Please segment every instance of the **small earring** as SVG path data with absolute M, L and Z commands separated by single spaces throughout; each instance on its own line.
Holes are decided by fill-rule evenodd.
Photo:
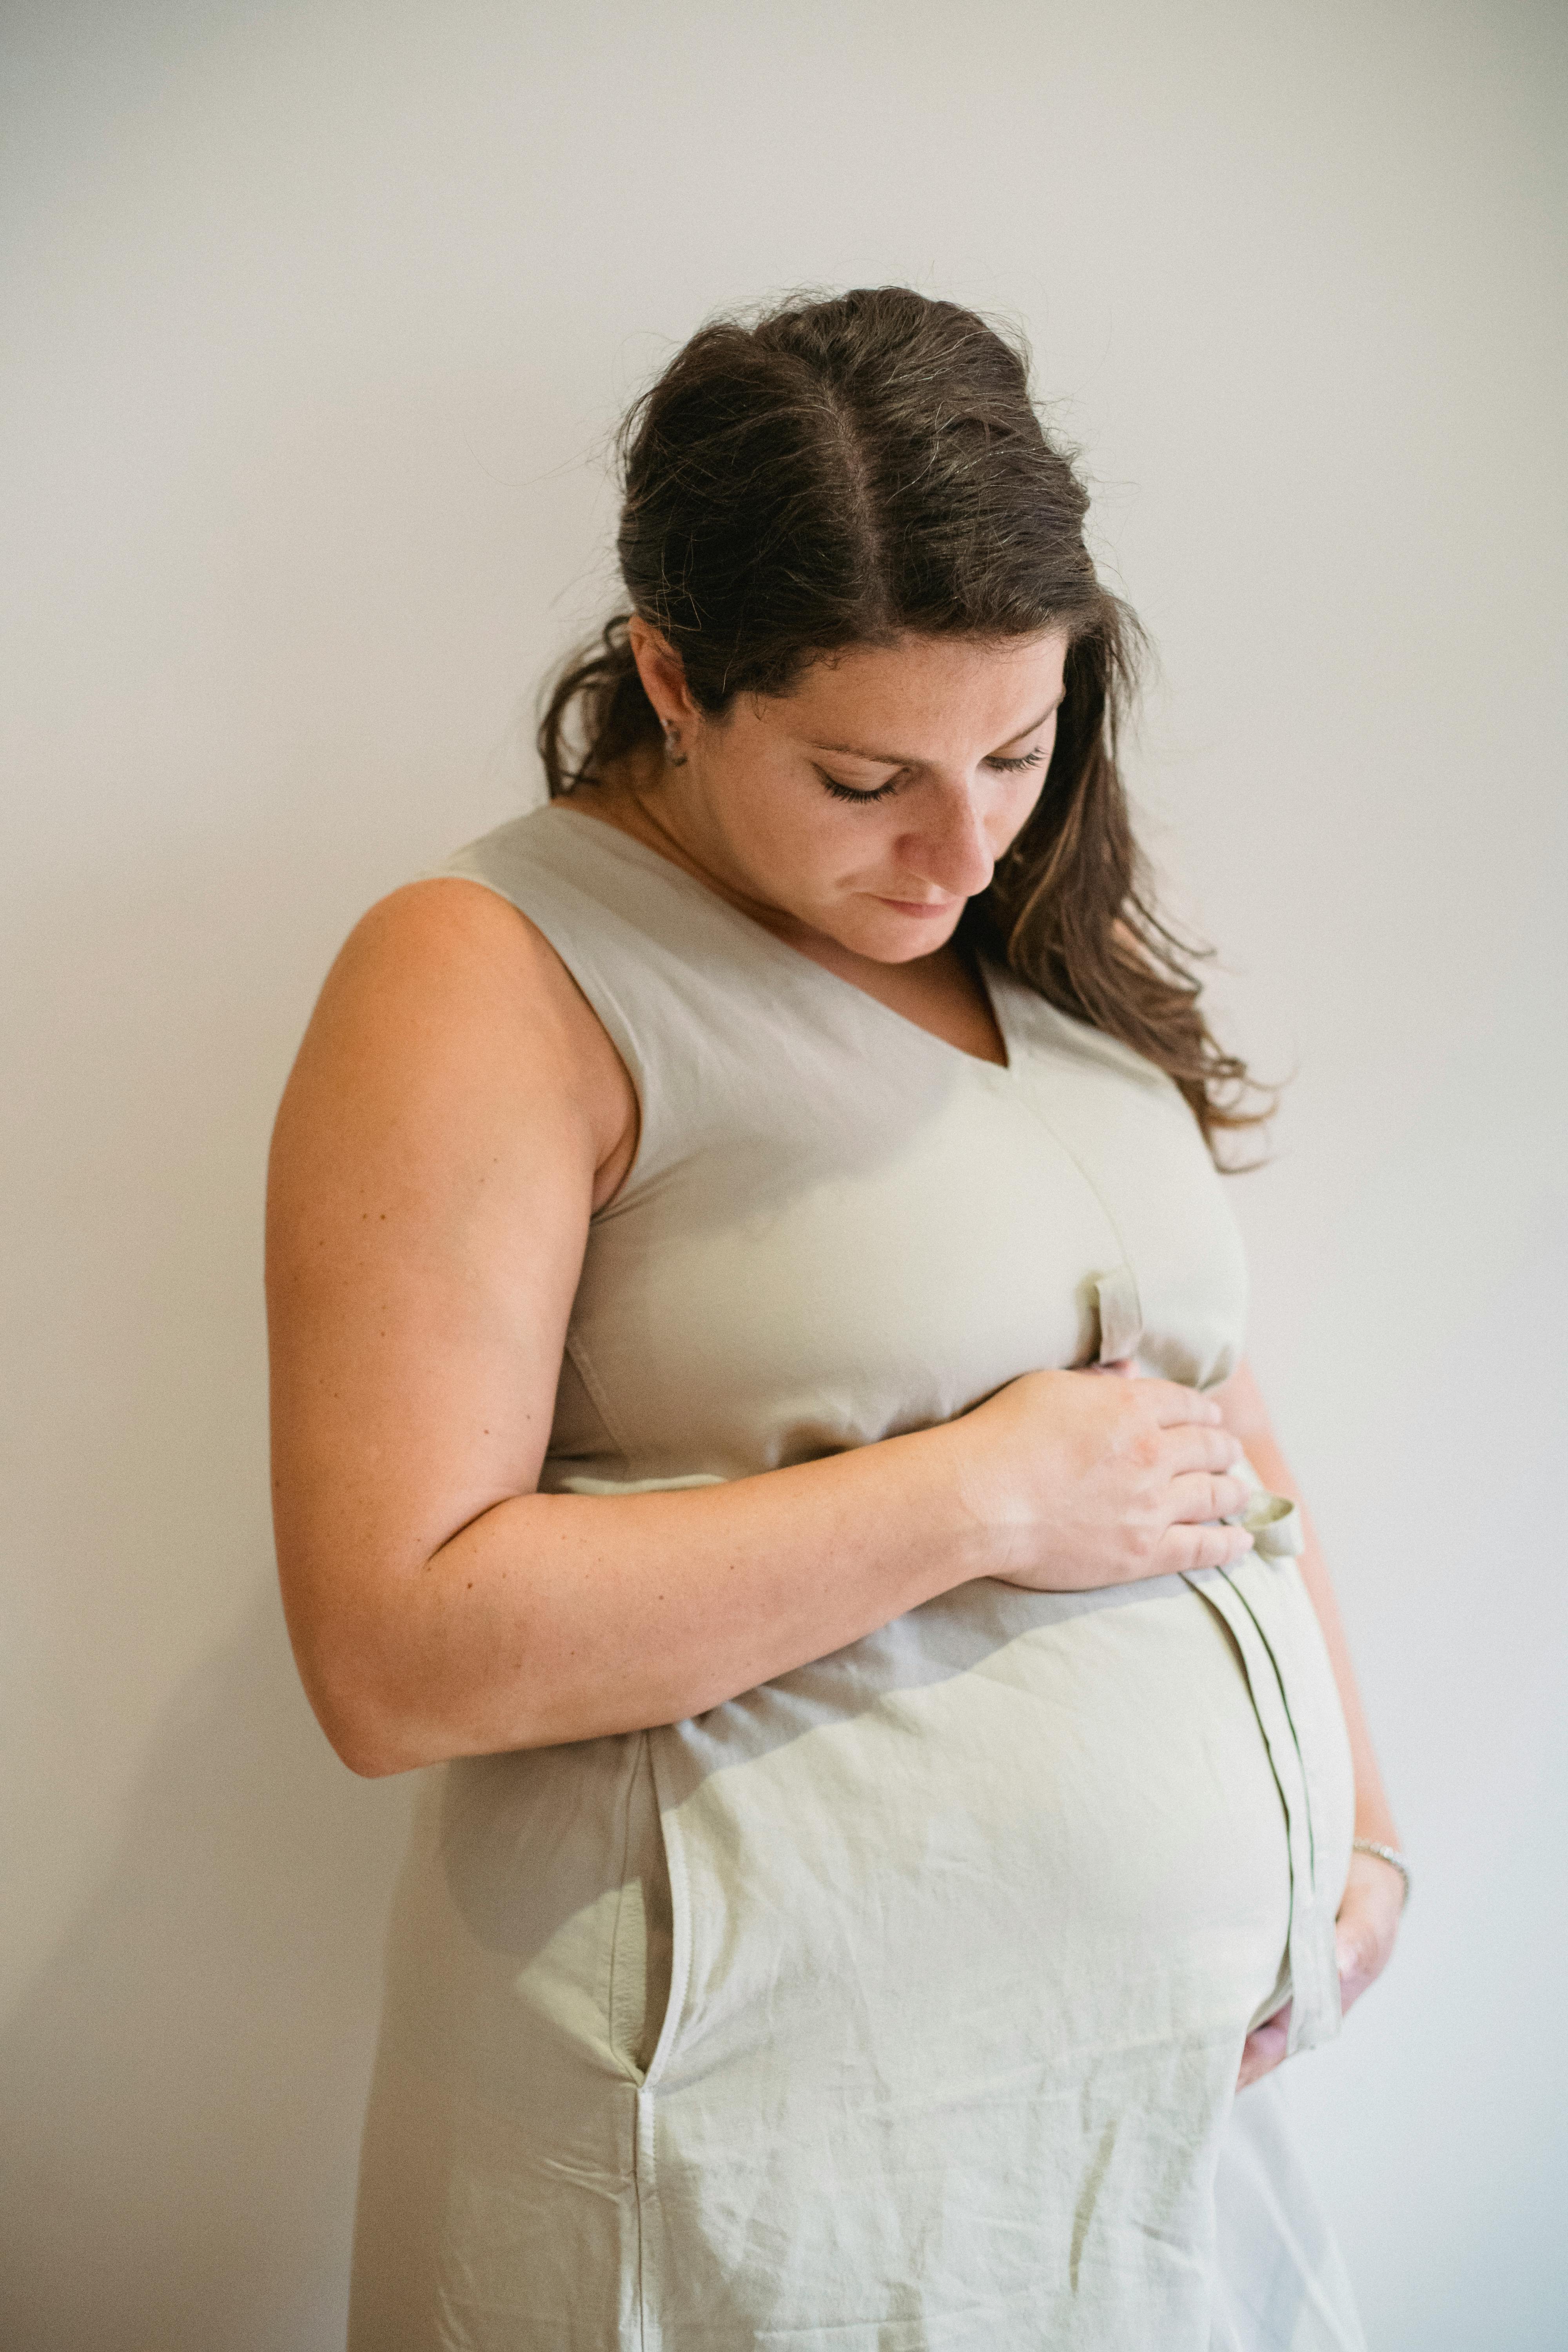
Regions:
M 679 732 L 672 720 L 663 721 L 667 757 L 671 766 L 678 767 L 687 764 L 688 755 L 679 751 Z

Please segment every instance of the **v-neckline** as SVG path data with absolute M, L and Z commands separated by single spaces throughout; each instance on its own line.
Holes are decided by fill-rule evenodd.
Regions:
M 923 1040 L 939 1052 L 1005 1079 L 1015 1066 L 1015 1041 L 1004 1014 L 1002 998 L 994 982 L 1006 975 L 977 954 L 971 966 L 986 1001 L 1007 1060 L 1001 1064 L 952 1043 L 782 939 L 668 856 L 608 820 L 558 800 L 546 803 L 549 813 L 584 817 L 587 826 L 609 835 L 663 875 L 671 876 L 700 895 L 703 901 L 744 928 L 747 936 L 778 957 L 787 959 L 791 968 L 814 971 L 836 991 L 844 992 L 894 1024 L 906 1034 Z

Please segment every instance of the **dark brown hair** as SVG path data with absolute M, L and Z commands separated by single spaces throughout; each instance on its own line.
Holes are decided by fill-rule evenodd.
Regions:
M 786 695 L 813 658 L 913 633 L 1005 640 L 1063 629 L 1069 646 L 1057 742 L 1038 803 L 985 890 L 966 908 L 961 931 L 1060 1009 L 1127 1044 L 1171 1075 L 1214 1150 L 1221 1132 L 1257 1125 L 1246 1066 L 1216 1045 L 1200 1008 L 1194 950 L 1178 940 L 1156 915 L 1131 825 L 1117 751 L 1144 642 L 1133 615 L 1100 583 L 1082 533 L 1089 499 L 1069 460 L 1045 434 L 1030 395 L 1026 352 L 973 312 L 898 287 L 791 302 L 748 323 L 726 318 L 701 328 L 631 410 L 618 439 L 626 490 L 617 553 L 630 604 L 675 649 L 699 707 L 721 717 L 737 694 Z M 632 659 L 624 613 L 563 669 L 545 705 L 538 740 L 552 797 L 590 782 L 661 733 Z

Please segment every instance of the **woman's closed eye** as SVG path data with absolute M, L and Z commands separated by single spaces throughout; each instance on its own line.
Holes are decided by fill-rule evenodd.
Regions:
M 857 788 L 847 784 L 818 768 L 816 772 L 825 789 L 830 795 L 846 802 L 864 804 L 886 800 L 898 789 L 903 778 L 895 776 L 875 789 Z M 1017 772 L 1038 765 L 1044 758 L 1043 750 L 1037 748 L 1026 754 L 1016 757 L 990 756 L 982 763 L 996 772 Z
M 857 789 L 834 779 L 820 769 L 816 772 L 826 791 L 832 796 L 843 801 L 857 803 L 867 803 L 884 800 L 896 791 L 900 780 L 896 776 L 874 790 Z

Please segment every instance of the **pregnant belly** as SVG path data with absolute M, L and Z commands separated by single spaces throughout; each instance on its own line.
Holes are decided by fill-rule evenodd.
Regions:
M 782 2032 L 797 2004 L 818 2065 L 883 2085 L 914 2070 L 930 2085 L 946 2051 L 963 2045 L 963 2066 L 1079 2076 L 1099 2051 L 1219 2042 L 1238 2054 L 1247 2027 L 1280 1993 L 1292 1913 L 1292 1865 L 1286 1806 L 1240 1652 L 1217 1611 L 1177 1579 L 1132 1595 L 1036 1596 L 990 1583 L 966 1587 L 834 1657 L 655 1738 L 655 1760 L 675 1895 L 676 1979 L 659 2067 L 669 2078 L 745 2060 L 763 2014 Z

